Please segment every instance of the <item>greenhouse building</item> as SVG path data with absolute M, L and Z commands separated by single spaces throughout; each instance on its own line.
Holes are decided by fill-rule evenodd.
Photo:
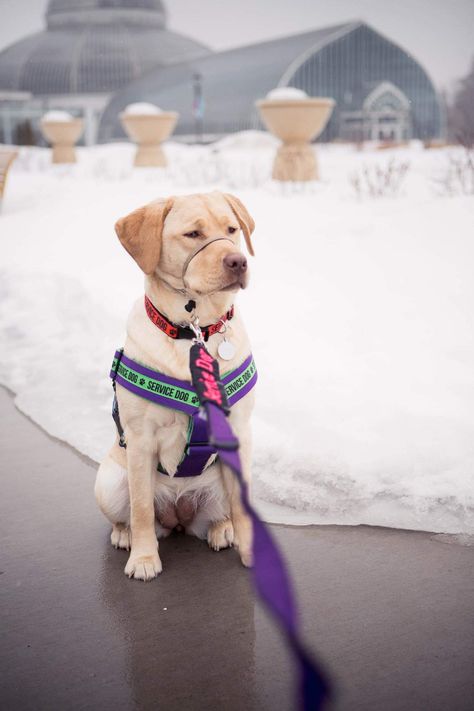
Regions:
M 219 52 L 213 52 L 196 40 L 170 31 L 166 25 L 166 11 L 162 0 L 49 0 L 46 30 L 15 43 L 0 53 L 0 141 L 22 143 L 25 131 L 41 141 L 37 122 L 46 109 L 63 109 L 86 118 L 86 143 L 126 140 L 118 116 L 127 105 L 137 102 L 150 102 L 165 110 L 179 111 L 175 135 L 182 140 L 210 140 L 231 132 L 263 128 L 254 103 L 276 87 L 297 87 L 311 96 L 327 96 L 335 99 L 336 107 L 320 140 L 371 140 L 402 141 L 414 138 L 428 140 L 443 135 L 441 103 L 432 82 L 422 66 L 405 50 L 363 22 L 352 22 Z
M 193 83 L 200 82 L 202 129 L 208 139 L 231 132 L 262 127 L 254 103 L 274 88 L 289 86 L 300 88 L 312 96 L 329 96 L 336 100 L 335 110 L 320 140 L 406 140 L 412 138 L 430 139 L 441 135 L 442 129 L 440 102 L 432 82 L 420 64 L 404 50 L 363 22 L 355 22 L 217 53 L 152 72 L 115 94 L 105 112 L 100 127 L 100 140 L 109 141 L 123 135 L 116 116 L 128 104 L 135 101 L 149 101 L 165 109 L 175 109 L 181 114 L 176 133 L 191 137 L 197 128 L 196 103 L 193 99 Z

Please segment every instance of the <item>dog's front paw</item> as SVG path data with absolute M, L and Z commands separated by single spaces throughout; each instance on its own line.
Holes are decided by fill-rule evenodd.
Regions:
M 135 554 L 132 552 L 125 567 L 124 572 L 128 577 L 146 581 L 150 580 L 158 576 L 162 571 L 162 565 L 161 560 L 157 552 L 151 555 L 143 555 Z
M 216 551 L 232 546 L 234 538 L 234 532 L 233 525 L 229 518 L 215 523 L 211 524 L 208 530 L 207 539 L 209 547 Z

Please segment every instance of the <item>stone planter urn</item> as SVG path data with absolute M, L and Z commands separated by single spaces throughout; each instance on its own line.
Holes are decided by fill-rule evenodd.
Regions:
M 123 127 L 130 139 L 137 144 L 134 166 L 145 167 L 164 167 L 168 164 L 161 145 L 173 132 L 179 116 L 178 112 L 162 111 L 157 107 L 147 104 L 133 104 L 120 114 L 120 119 Z
M 304 92 L 288 87 L 272 91 L 265 99 L 256 102 L 262 119 L 268 130 L 283 142 L 278 150 L 274 161 L 272 175 L 273 179 L 280 181 L 310 181 L 319 179 L 319 174 L 314 147 L 309 143 L 323 131 L 331 115 L 335 102 L 332 98 L 320 97 L 308 97 Z
M 63 112 L 55 112 L 51 111 L 44 115 L 40 122 L 41 131 L 46 139 L 52 146 L 52 162 L 57 164 L 74 163 L 77 161 L 75 148 L 75 143 L 79 140 L 84 128 L 84 124 L 82 119 L 73 117 Z

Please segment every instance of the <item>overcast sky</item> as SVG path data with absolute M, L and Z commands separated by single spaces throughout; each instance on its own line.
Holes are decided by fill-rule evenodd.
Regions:
M 165 0 L 168 9 L 170 28 L 198 39 L 214 49 L 222 49 L 355 19 L 362 19 L 405 48 L 427 69 L 438 88 L 452 87 L 455 80 L 465 75 L 474 56 L 474 0 L 324 0 L 218 0 Z M 0 0 L 0 48 L 44 27 L 44 15 L 48 0 Z

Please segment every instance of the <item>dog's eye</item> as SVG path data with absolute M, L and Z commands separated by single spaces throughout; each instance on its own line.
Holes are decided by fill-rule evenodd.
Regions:
M 237 228 L 235 227 L 229 226 L 228 229 L 228 233 L 231 234 L 235 233 L 237 230 Z
M 196 230 L 193 231 L 185 233 L 184 234 L 185 237 L 194 238 L 196 238 L 200 236 L 200 232 Z

